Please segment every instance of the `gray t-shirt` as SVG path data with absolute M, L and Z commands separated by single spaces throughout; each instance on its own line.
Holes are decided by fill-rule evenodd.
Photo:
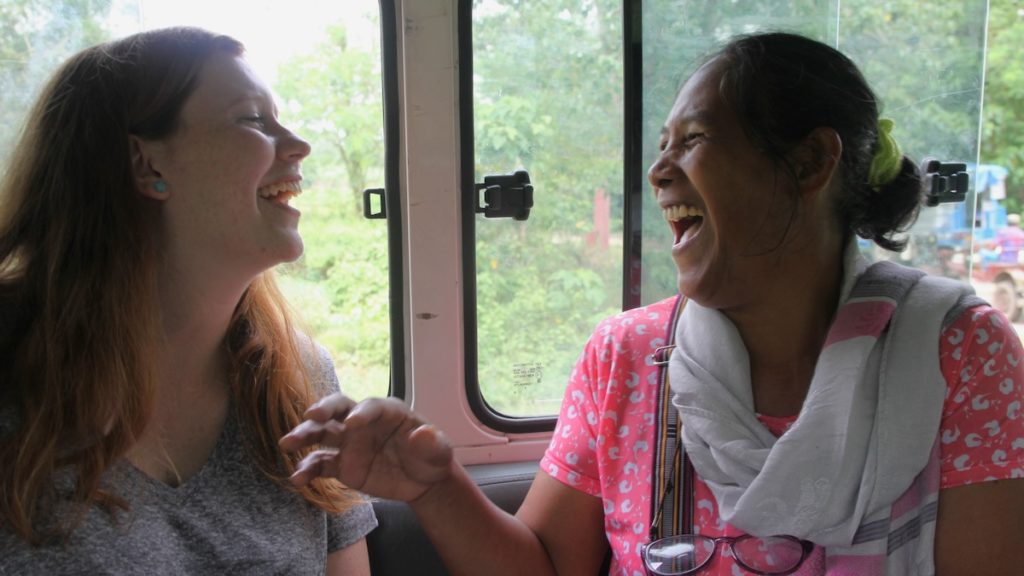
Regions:
M 363 502 L 337 516 L 329 515 L 304 501 L 301 496 L 275 485 L 252 463 L 245 450 L 239 424 L 231 412 L 212 454 L 198 473 L 176 488 L 148 476 L 124 460 L 110 469 L 103 480 L 130 503 L 130 510 L 113 516 L 94 506 L 66 543 L 33 548 L 4 530 L 0 530 L 0 575 L 67 574 L 98 575 L 154 575 L 207 574 L 212 575 L 323 574 L 327 555 L 360 540 L 378 524 L 369 502 Z M 337 389 L 332 369 L 325 386 Z

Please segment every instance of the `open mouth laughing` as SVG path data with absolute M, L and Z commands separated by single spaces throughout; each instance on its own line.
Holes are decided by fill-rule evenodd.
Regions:
M 667 222 L 669 222 L 674 234 L 674 244 L 677 245 L 682 241 L 689 231 L 691 236 L 696 233 L 703 221 L 704 213 L 702 209 L 696 207 L 683 204 L 679 204 L 663 208 L 663 215 Z
M 300 182 L 297 180 L 276 182 L 258 189 L 258 195 L 262 198 L 278 204 L 287 205 L 290 199 L 301 194 L 302 190 Z

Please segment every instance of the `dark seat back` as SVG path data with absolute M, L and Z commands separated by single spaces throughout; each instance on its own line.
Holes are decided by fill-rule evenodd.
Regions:
M 379 525 L 367 538 L 372 575 L 377 576 L 449 576 L 438 555 L 426 536 L 409 506 L 405 503 L 387 500 L 377 500 L 373 504 Z M 525 462 L 474 466 L 466 467 L 469 473 L 487 496 L 496 504 L 509 513 L 515 513 L 528 491 L 538 467 L 536 462 Z

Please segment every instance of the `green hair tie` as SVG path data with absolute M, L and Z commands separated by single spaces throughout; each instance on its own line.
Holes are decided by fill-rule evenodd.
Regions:
M 892 136 L 891 132 L 894 126 L 894 120 L 887 118 L 880 118 L 878 124 L 878 145 L 869 169 L 868 184 L 876 189 L 893 181 L 898 175 L 901 169 L 903 154 L 898 144 Z

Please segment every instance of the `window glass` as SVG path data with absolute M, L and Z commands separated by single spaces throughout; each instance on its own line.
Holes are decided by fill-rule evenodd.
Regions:
M 245 43 L 249 63 L 274 90 L 283 123 L 311 143 L 314 151 L 303 163 L 303 194 L 291 203 L 303 212 L 300 227 L 306 250 L 300 261 L 277 268 L 279 282 L 305 329 L 332 353 L 343 389 L 354 398 L 387 394 L 389 382 L 389 318 L 387 232 L 385 221 L 363 219 L 361 198 L 364 188 L 383 187 L 384 152 L 379 9 L 378 0 L 347 0 L 340 2 L 293 0 L 285 4 L 260 0 L 114 0 L 59 0 L 55 1 L 5 0 L 0 4 L 0 163 L 6 159 L 28 107 L 42 83 L 64 59 L 85 46 L 148 29 L 178 25 L 198 26 L 233 36 Z
M 736 0 L 729 2 L 705 2 L 701 0 L 645 0 L 642 4 L 642 143 L 644 166 L 642 187 L 647 193 L 643 197 L 641 301 L 648 304 L 677 293 L 676 270 L 670 255 L 673 238 L 646 180 L 646 169 L 657 156 L 660 131 L 679 89 L 688 77 L 699 65 L 705 55 L 733 35 L 771 29 L 795 31 L 821 40 L 835 41 L 838 0 Z
M 652 0 L 643 2 L 643 139 L 645 162 L 650 163 L 657 154 L 658 134 L 679 87 L 704 55 L 735 34 L 767 30 L 785 30 L 801 33 L 838 47 L 857 63 L 880 98 L 882 115 L 896 120 L 895 134 L 905 153 L 918 162 L 928 158 L 965 163 L 978 194 L 970 194 L 967 202 L 923 208 L 915 226 L 909 232 L 909 248 L 901 254 L 886 252 L 862 240 L 862 249 L 869 259 L 892 259 L 948 276 L 973 279 L 980 294 L 991 297 L 994 283 L 970 272 L 971 262 L 986 261 L 977 252 L 982 240 L 993 236 L 1006 222 L 1006 208 L 993 198 L 1004 173 L 989 165 L 978 168 L 987 3 L 970 0 L 939 0 L 923 4 L 913 0 L 898 0 L 882 3 L 864 0 L 737 0 L 727 3 L 710 3 L 697 0 Z M 660 215 L 652 195 L 645 196 L 643 243 L 643 302 L 651 302 L 675 293 L 675 269 L 669 256 L 671 236 L 660 222 Z
M 476 229 L 478 380 L 485 401 L 497 412 L 510 416 L 556 415 L 575 360 L 598 319 L 622 309 L 622 96 L 622 9 L 620 0 L 481 0 L 473 2 L 472 23 L 473 94 L 476 183 L 491 175 L 528 170 L 534 189 L 534 206 L 527 221 L 478 217 Z
M 111 37 L 108 24 L 114 12 L 106 2 L 68 0 L 49 2 L 29 0 L 3 0 L 0 4 L 0 172 L 5 171 L 10 152 L 22 128 L 25 115 L 49 74 L 65 59 L 79 49 Z

